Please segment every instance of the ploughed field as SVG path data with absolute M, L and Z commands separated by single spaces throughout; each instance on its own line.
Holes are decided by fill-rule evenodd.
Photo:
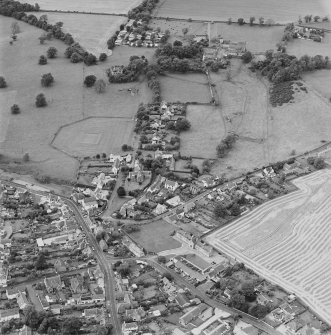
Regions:
M 90 13 L 127 14 L 130 9 L 140 4 L 141 0 L 95 0 L 91 1 L 87 0 L 39 0 L 37 2 L 39 5 L 41 10 L 47 10 L 70 11 L 74 11 Z M 19 0 L 23 3 L 28 3 L 34 5 L 36 2 L 35 0 Z
M 164 0 L 157 11 L 157 16 L 164 17 L 209 20 L 226 20 L 231 17 L 235 22 L 240 17 L 244 17 L 247 22 L 251 16 L 258 18 L 262 16 L 266 19 L 271 19 L 278 23 L 291 22 L 298 19 L 299 14 L 303 16 L 310 14 L 324 16 L 328 0 L 317 0 L 313 1 L 309 0 L 202 0 Z
M 208 242 L 217 249 L 245 264 L 252 269 L 272 282 L 281 286 L 287 290 L 296 294 L 314 311 L 327 322 L 331 323 L 331 232 L 329 222 L 331 211 L 330 203 L 331 191 L 331 170 L 322 170 L 293 181 L 298 190 L 285 196 L 263 204 L 253 211 L 207 237 Z

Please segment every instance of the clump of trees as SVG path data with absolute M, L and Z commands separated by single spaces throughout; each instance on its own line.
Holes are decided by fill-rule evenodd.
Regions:
M 242 59 L 245 64 L 246 64 L 250 63 L 253 57 L 251 52 L 250 51 L 246 51 L 242 56 Z
M 35 106 L 39 108 L 39 107 L 43 107 L 47 106 L 47 102 L 45 97 L 43 93 L 41 93 L 36 96 Z
M 308 157 L 307 160 L 308 164 L 312 165 L 317 169 L 321 169 L 325 168 L 326 164 L 324 159 L 321 157 Z
M 137 20 L 141 20 L 147 23 L 148 23 L 151 18 L 151 14 L 153 10 L 159 1 L 160 0 L 144 0 L 143 3 L 134 8 L 129 11 L 128 15 L 129 19 Z
M 39 59 L 39 65 L 46 65 L 47 64 L 47 60 L 46 56 L 42 55 L 41 55 Z
M 87 87 L 91 87 L 95 84 L 96 80 L 96 76 L 94 75 L 89 75 L 85 77 L 84 81 L 84 85 Z
M 51 59 L 56 58 L 57 54 L 57 49 L 54 47 L 50 47 L 47 51 L 47 57 Z
M 256 62 L 252 62 L 252 66 L 251 69 L 260 71 L 262 75 L 267 77 L 271 82 L 275 83 L 279 83 L 283 82 L 296 80 L 300 79 L 303 72 L 310 71 L 327 68 L 329 62 L 329 58 L 318 55 L 311 57 L 306 55 L 298 59 L 294 56 L 279 52 L 274 53 L 271 49 L 265 53 L 266 58 L 264 61 Z
M 129 64 L 123 68 L 121 73 L 117 73 L 115 74 L 110 70 L 112 69 L 107 69 L 106 72 L 107 75 L 110 83 L 123 83 L 136 81 L 138 79 L 139 75 L 145 73 L 148 65 L 148 61 L 145 57 L 145 56 L 140 57 L 138 56 L 132 56 L 131 55 Z
M 217 153 L 218 157 L 222 158 L 225 157 L 228 152 L 232 149 L 234 144 L 236 141 L 236 137 L 234 134 L 230 134 L 226 136 L 216 148 Z
M 54 82 L 54 78 L 51 73 L 46 73 L 48 74 L 43 74 L 41 80 L 41 84 L 43 87 L 47 87 L 51 86 Z
M 20 113 L 20 109 L 18 105 L 16 104 L 15 104 L 11 106 L 11 113 L 14 114 L 18 114 Z
M 2 76 L 0 76 L 0 88 L 6 88 L 7 86 L 7 84 L 5 78 Z

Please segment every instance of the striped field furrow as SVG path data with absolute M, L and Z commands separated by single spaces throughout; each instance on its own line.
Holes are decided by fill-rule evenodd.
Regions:
M 323 170 L 294 180 L 298 190 L 290 194 L 266 203 L 260 206 L 250 213 L 225 227 L 220 229 L 207 237 L 208 242 L 216 248 L 230 257 L 242 262 L 259 274 L 272 282 L 297 295 L 326 322 L 331 324 L 331 200 L 331 170 Z

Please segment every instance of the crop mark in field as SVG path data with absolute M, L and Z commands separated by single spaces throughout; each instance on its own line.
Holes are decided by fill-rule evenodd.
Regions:
M 327 322 L 331 322 L 331 293 L 330 289 L 331 277 L 331 259 L 330 254 L 331 232 L 329 228 L 330 206 L 331 170 L 323 170 L 292 181 L 299 189 L 287 195 L 268 202 L 236 221 L 220 229 L 207 237 L 208 242 L 221 251 L 242 262 L 259 274 L 273 282 L 296 294 L 323 319 Z

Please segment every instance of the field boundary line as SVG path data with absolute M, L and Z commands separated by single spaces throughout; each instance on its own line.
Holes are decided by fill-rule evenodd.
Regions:
M 50 13 L 58 13 L 71 14 L 75 14 L 94 15 L 98 15 L 115 16 L 128 17 L 128 15 L 123 13 L 113 13 L 95 12 L 85 12 L 79 11 L 61 10 L 51 10 L 41 9 L 37 12 L 41 13 L 45 12 L 45 13 L 49 12 Z

